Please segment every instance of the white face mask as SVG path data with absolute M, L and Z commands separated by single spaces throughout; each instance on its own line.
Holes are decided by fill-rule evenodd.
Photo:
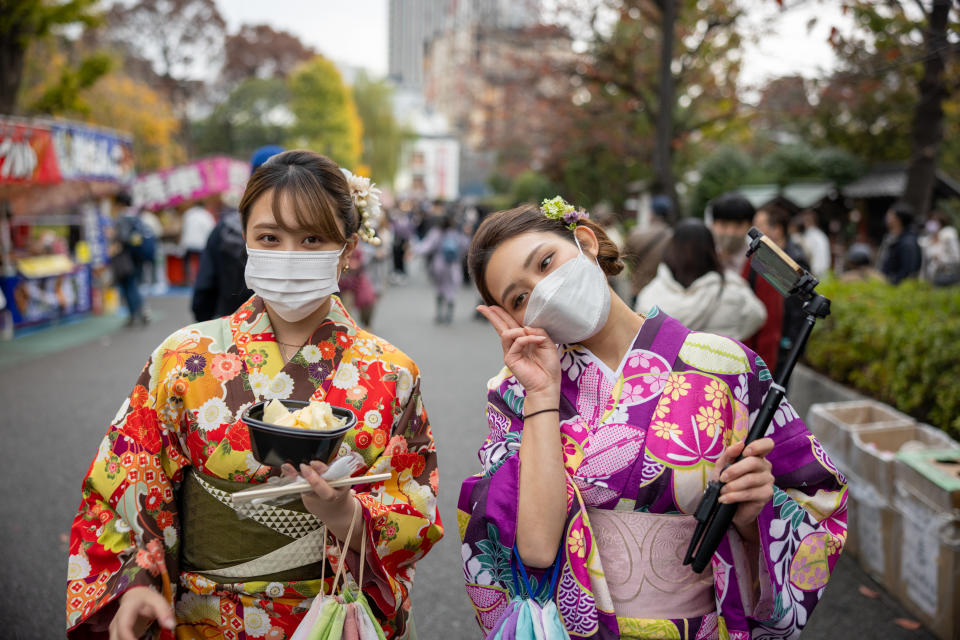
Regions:
M 345 248 L 345 244 L 340 250 L 310 251 L 288 251 L 247 249 L 248 256 L 245 271 L 245 280 L 248 287 L 270 304 L 271 309 L 287 322 L 296 322 L 308 316 L 322 306 L 330 295 L 339 291 L 338 278 L 339 259 Z
M 611 298 L 606 278 L 597 261 L 589 258 L 584 254 L 575 236 L 580 255 L 562 265 L 539 282 L 532 291 L 524 314 L 524 325 L 544 329 L 556 344 L 567 344 L 579 342 L 597 334 L 605 323 L 609 314 Z

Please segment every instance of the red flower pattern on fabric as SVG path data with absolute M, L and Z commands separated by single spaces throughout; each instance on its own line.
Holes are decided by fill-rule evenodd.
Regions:
M 140 407 L 131 411 L 126 417 L 124 426 L 120 431 L 152 454 L 159 452 L 162 443 L 157 415 L 154 410 L 146 407 Z

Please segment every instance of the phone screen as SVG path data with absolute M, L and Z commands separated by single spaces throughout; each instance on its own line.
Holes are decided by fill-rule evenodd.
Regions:
M 804 272 L 800 266 L 766 236 L 760 236 L 751 260 L 751 267 L 772 285 L 782 296 L 788 296 L 795 288 Z

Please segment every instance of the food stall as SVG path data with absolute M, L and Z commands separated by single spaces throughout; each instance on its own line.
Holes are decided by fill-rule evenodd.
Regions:
M 224 202 L 234 205 L 238 203 L 250 174 L 249 163 L 224 156 L 215 156 L 202 159 L 183 165 L 138 176 L 131 189 L 135 206 L 157 212 L 167 212 L 160 218 L 166 222 L 161 248 L 166 257 L 167 267 L 167 278 L 171 284 L 177 285 L 186 283 L 186 266 L 184 262 L 184 252 L 179 239 L 179 217 L 188 206 L 218 197 Z
M 28 119 L 0 115 L 0 285 L 6 304 L 5 314 L 11 317 L 15 328 L 37 325 L 87 313 L 99 307 L 107 282 L 104 277 L 108 258 L 104 227 L 108 219 L 100 204 L 130 183 L 134 176 L 132 140 L 127 134 L 86 124 L 54 119 Z

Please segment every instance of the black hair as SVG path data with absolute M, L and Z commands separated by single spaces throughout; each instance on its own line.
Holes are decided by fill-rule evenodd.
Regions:
M 752 222 L 755 212 L 754 206 L 741 194 L 737 192 L 727 192 L 717 197 L 711 202 L 710 207 L 713 219 L 715 220 L 735 222 Z
M 717 271 L 723 278 L 723 271 L 716 250 L 713 234 L 699 218 L 686 218 L 675 226 L 672 237 L 665 247 L 662 260 L 670 270 L 677 282 L 686 288 L 699 278 L 712 271 Z
M 913 224 L 915 217 L 915 211 L 912 205 L 904 201 L 897 201 L 892 205 L 890 209 L 898 218 L 903 229 L 909 229 Z

